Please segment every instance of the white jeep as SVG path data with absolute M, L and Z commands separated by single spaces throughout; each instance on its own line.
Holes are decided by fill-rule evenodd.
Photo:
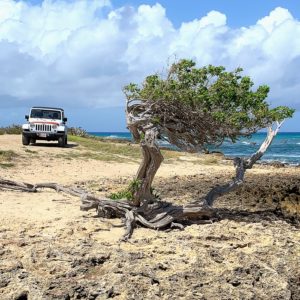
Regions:
M 34 144 L 38 140 L 45 140 L 50 141 L 57 140 L 60 147 L 64 147 L 67 143 L 67 127 L 66 125 L 67 119 L 64 115 L 64 110 L 60 108 L 44 107 L 32 107 L 30 111 L 30 115 L 26 115 L 25 118 L 27 121 L 27 123 L 22 125 L 22 141 L 23 145 L 29 145 L 30 143 Z

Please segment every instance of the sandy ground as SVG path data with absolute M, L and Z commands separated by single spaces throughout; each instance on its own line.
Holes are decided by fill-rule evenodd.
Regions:
M 0 191 L 0 299 L 191 299 L 300 299 L 300 238 L 298 220 L 300 209 L 300 168 L 277 168 L 260 166 L 250 171 L 247 177 L 247 184 L 239 191 L 223 198 L 217 203 L 217 207 L 230 210 L 221 214 L 220 220 L 207 224 L 185 226 L 185 230 L 157 231 L 140 228 L 136 229 L 129 243 L 119 242 L 124 230 L 116 225 L 121 224 L 120 220 L 105 220 L 97 218 L 95 212 L 83 212 L 79 210 L 80 200 L 71 196 L 46 190 L 32 194 L 9 191 Z M 138 163 L 126 163 L 106 162 L 90 159 L 71 160 L 59 156 L 78 151 L 79 146 L 74 143 L 63 149 L 52 143 L 26 147 L 22 146 L 20 136 L 2 135 L 0 139 L 0 150 L 12 150 L 19 155 L 11 168 L 0 169 L 3 178 L 32 183 L 43 182 L 55 182 L 66 185 L 77 185 L 104 196 L 125 186 L 138 170 Z M 162 165 L 153 185 L 163 199 L 184 203 L 207 192 L 214 182 L 223 183 L 230 179 L 234 170 L 227 162 L 210 165 L 194 164 L 192 156 L 183 155 L 182 160 Z
M 74 160 L 60 159 L 58 155 L 64 155 L 78 152 L 78 144 L 70 142 L 67 148 L 58 148 L 56 142 L 40 142 L 33 146 L 22 146 L 20 136 L 2 135 L 0 139 L 1 150 L 12 150 L 22 157 L 17 160 L 18 164 L 17 168 L 6 169 L 5 174 L 6 178 L 12 178 L 16 180 L 31 182 L 45 182 L 53 181 L 65 184 L 71 184 L 77 181 L 99 180 L 104 178 L 113 179 L 121 177 L 133 177 L 138 169 L 138 163 L 116 163 L 99 161 L 90 159 L 88 160 Z M 199 165 L 193 163 L 194 157 L 187 154 L 183 154 L 179 163 L 167 164 L 163 164 L 158 171 L 157 177 L 163 177 L 191 175 L 198 174 L 206 174 L 209 176 L 216 172 L 235 172 L 230 162 L 225 165 L 219 165 L 216 167 L 212 165 Z M 267 173 L 265 169 L 258 168 L 250 171 L 256 174 Z M 27 150 L 37 152 L 33 154 L 26 152 Z

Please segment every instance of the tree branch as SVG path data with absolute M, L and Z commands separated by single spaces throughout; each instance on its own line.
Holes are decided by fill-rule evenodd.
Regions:
M 204 198 L 204 203 L 208 205 L 208 206 L 212 206 L 214 201 L 219 197 L 230 192 L 235 190 L 243 184 L 244 180 L 244 176 L 247 169 L 251 169 L 258 159 L 259 160 L 264 154 L 268 148 L 271 144 L 274 138 L 277 134 L 284 121 L 280 123 L 276 123 L 275 129 L 273 129 L 271 125 L 268 129 L 267 136 L 264 141 L 261 145 L 259 149 L 249 158 L 245 159 L 238 157 L 234 159 L 234 164 L 236 172 L 235 178 L 227 184 L 221 186 L 217 186 L 211 189 L 208 194 Z

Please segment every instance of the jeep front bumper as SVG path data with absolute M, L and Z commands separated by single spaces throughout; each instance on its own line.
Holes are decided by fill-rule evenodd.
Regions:
M 23 130 L 23 135 L 31 139 L 40 140 L 47 140 L 49 141 L 54 140 L 58 140 L 60 136 L 61 137 L 66 135 L 66 133 L 64 132 L 55 132 L 57 133 L 49 132 L 32 132 L 28 130 Z

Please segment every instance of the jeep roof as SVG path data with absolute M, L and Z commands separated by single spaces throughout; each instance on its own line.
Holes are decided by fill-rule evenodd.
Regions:
M 33 109 L 46 109 L 55 110 L 59 110 L 63 111 L 65 110 L 61 108 L 49 107 L 35 106 L 34 106 L 30 108 Z

